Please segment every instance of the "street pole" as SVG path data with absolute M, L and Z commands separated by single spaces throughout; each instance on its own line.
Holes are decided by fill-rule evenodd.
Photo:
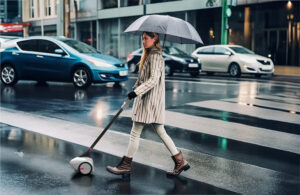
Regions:
M 58 1 L 57 4 L 58 2 L 57 8 L 58 6 L 57 13 L 57 36 L 64 36 L 64 0 L 58 0 Z
M 222 14 L 221 31 L 221 43 L 222 45 L 227 44 L 228 34 L 228 17 L 226 13 L 227 10 L 231 8 L 228 7 L 227 0 L 222 0 Z
M 64 27 L 65 31 L 64 36 L 69 38 L 70 36 L 70 0 L 63 0 L 65 1 L 64 12 Z

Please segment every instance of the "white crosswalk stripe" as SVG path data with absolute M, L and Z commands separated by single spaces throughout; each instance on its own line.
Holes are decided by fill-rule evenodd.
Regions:
M 183 176 L 213 185 L 225 189 L 244 194 L 265 194 L 276 193 L 276 185 L 289 185 L 291 181 L 294 186 L 293 181 L 297 181 L 297 177 L 284 173 L 244 163 L 193 151 L 188 149 L 180 148 L 184 153 L 186 158 L 190 163 L 192 167 L 188 172 L 182 174 Z M 98 133 L 98 128 L 92 126 L 69 122 L 63 120 L 30 114 L 18 111 L 14 111 L 7 109 L 2 109 L 3 116 L 0 121 L 7 124 L 43 134 L 60 139 L 83 145 L 88 147 Z M 161 143 L 144 139 L 141 139 L 140 148 L 134 160 L 140 163 L 164 170 L 170 170 L 171 159 L 169 157 L 169 153 Z M 127 133 L 121 133 L 110 129 L 105 136 L 95 148 L 97 150 L 119 156 L 123 155 L 127 147 L 129 136 Z M 51 128 L 55 123 L 55 129 Z
M 196 106 L 206 108 L 214 109 L 219 110 L 247 115 L 260 118 L 278 121 L 300 124 L 300 116 L 290 113 L 279 111 L 262 108 L 259 108 L 251 106 L 245 105 L 245 103 L 234 103 L 216 100 L 207 100 L 209 101 L 205 101 L 188 103 L 188 105 Z

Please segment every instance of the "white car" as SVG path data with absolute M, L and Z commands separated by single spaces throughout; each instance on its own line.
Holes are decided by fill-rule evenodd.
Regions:
M 0 36 L 0 48 L 4 47 L 4 44 L 9 41 L 12 40 L 17 39 L 22 37 L 10 36 Z
M 228 72 L 231 76 L 235 77 L 239 77 L 243 73 L 251 74 L 255 74 L 256 77 L 260 77 L 262 75 L 268 75 L 266 74 L 272 75 L 274 72 L 274 65 L 271 59 L 269 58 L 258 55 L 246 48 L 238 45 L 209 45 L 211 46 L 206 46 L 198 48 L 191 55 L 200 59 L 202 64 L 202 71 L 208 74 L 212 74 L 216 72 Z

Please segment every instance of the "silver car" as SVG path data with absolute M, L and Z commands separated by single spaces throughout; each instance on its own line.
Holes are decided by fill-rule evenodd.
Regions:
M 272 75 L 274 72 L 274 65 L 271 59 L 269 58 L 258 55 L 246 48 L 238 45 L 209 45 L 211 46 L 206 46 L 198 48 L 191 55 L 200 59 L 202 64 L 202 71 L 208 74 L 212 74 L 216 72 L 228 72 L 231 76 L 235 77 L 239 77 L 243 73 L 251 74 L 255 74 L 256 77 L 260 77 L 262 75 L 268 75 L 266 74 Z

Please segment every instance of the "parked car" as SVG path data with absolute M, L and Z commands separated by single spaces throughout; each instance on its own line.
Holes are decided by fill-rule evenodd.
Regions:
M 238 45 L 213 45 L 201 47 L 195 50 L 191 55 L 198 58 L 201 60 L 202 67 L 202 71 L 207 73 L 212 74 L 216 72 L 228 72 L 231 76 L 235 77 L 239 77 L 243 73 L 255 74 L 256 77 L 260 77 L 262 75 L 268 75 L 266 74 L 272 75 L 274 71 L 274 65 L 271 59 L 269 58 L 258 55 L 246 48 Z
M 94 48 L 82 42 L 72 39 L 60 37 L 32 37 L 28 38 L 18 39 L 8 47 L 7 47 L 0 53 L 1 57 L 1 81 L 7 85 L 14 85 L 19 80 L 55 81 L 72 82 L 77 88 L 87 88 L 91 83 L 108 82 L 120 82 L 128 80 L 128 68 L 126 63 L 112 56 L 102 54 Z
M 6 43 L 11 40 L 14 40 L 22 37 L 12 36 L 0 36 L 0 50 L 3 46 L 4 48 L 5 43 Z
M 169 76 L 172 76 L 174 72 L 187 72 L 191 74 L 193 76 L 198 76 L 201 70 L 201 65 L 200 61 L 193 57 L 187 54 L 179 49 L 175 47 L 164 47 L 163 50 L 163 55 L 165 62 L 165 74 Z M 139 49 L 135 51 L 134 51 L 128 55 L 127 59 L 127 63 L 129 67 L 129 71 L 132 73 L 136 73 L 138 71 L 140 58 L 141 58 L 143 50 L 142 48 Z

